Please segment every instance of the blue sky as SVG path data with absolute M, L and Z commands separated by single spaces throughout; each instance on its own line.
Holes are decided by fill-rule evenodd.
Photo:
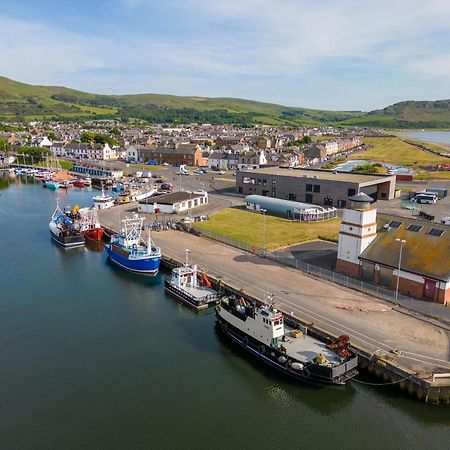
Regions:
M 91 92 L 120 94 L 150 92 L 183 95 L 240 97 L 295 106 L 341 110 L 371 110 L 404 100 L 427 100 L 450 98 L 450 0 L 338 0 L 89 0 L 66 1 L 62 0 L 2 0 L 0 12 L 0 75 L 35 84 L 63 85 Z

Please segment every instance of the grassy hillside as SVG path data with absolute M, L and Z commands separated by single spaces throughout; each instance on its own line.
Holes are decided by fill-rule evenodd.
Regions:
M 234 123 L 245 126 L 256 124 L 280 125 L 285 124 L 311 126 L 329 124 L 340 126 L 362 125 L 391 128 L 417 128 L 450 127 L 450 100 L 443 100 L 432 102 L 402 102 L 383 109 L 367 113 L 356 111 L 330 111 L 288 107 L 281 105 L 234 98 L 212 98 L 179 96 L 155 94 L 117 95 L 101 95 L 83 92 L 59 86 L 34 86 L 0 77 L 0 118 L 40 119 L 53 117 L 62 119 L 85 118 L 110 118 L 115 117 L 124 119 L 135 118 L 142 119 L 152 122 L 172 123 L 207 122 L 216 124 L 225 123 Z

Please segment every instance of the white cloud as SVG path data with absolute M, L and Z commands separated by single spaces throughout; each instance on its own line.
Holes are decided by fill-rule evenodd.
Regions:
M 410 66 L 411 69 L 422 74 L 434 77 L 443 77 L 450 78 L 450 53 L 446 54 L 437 55 L 427 58 L 417 60 L 411 63 Z M 449 96 L 450 94 L 450 88 L 449 90 Z

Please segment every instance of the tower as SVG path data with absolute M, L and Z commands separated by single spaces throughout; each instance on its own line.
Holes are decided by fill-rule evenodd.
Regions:
M 338 251 L 336 269 L 341 272 L 353 277 L 360 277 L 361 273 L 361 267 L 359 257 L 360 255 L 376 237 L 376 210 L 370 206 L 373 199 L 364 193 L 361 192 L 350 197 L 350 207 L 344 209 L 343 216 L 339 236 Z

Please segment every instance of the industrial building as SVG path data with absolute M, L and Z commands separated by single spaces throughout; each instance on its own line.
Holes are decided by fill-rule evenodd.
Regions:
M 445 304 L 450 303 L 450 227 L 443 224 L 438 224 L 416 219 L 393 216 L 381 229 L 377 230 L 377 211 L 370 204 L 371 198 L 362 193 L 351 197 L 351 207 L 344 210 L 339 238 L 337 264 L 336 268 L 339 272 L 387 287 L 398 290 L 413 297 Z
M 315 221 L 326 220 L 337 216 L 337 208 L 327 208 L 320 206 L 285 200 L 257 195 L 250 195 L 245 198 L 248 210 L 266 212 L 267 214 L 281 217 L 292 220 L 309 221 Z
M 179 213 L 208 203 L 208 195 L 206 191 L 196 191 L 192 192 L 186 191 L 177 192 L 150 197 L 139 201 L 138 211 L 144 213 L 168 213 L 170 214 Z
M 302 169 L 274 167 L 252 170 L 238 171 L 236 175 L 236 188 L 239 193 L 250 195 L 256 195 L 331 207 L 344 208 L 347 204 L 349 197 L 361 192 L 367 194 L 374 200 L 390 200 L 394 198 L 396 176 L 372 175 L 357 173 L 340 173 L 317 169 Z

